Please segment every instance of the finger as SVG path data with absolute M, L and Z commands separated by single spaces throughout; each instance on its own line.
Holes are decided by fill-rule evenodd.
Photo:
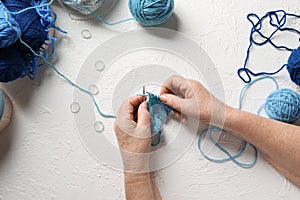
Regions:
M 171 94 L 165 94 L 161 96 L 160 97 L 161 102 L 162 102 L 167 105 L 171 107 L 176 110 L 176 111 L 181 112 L 184 99 L 181 98 Z
M 161 94 L 167 94 L 171 92 L 176 95 L 184 95 L 186 91 L 189 87 L 189 85 L 187 81 L 188 80 L 183 77 L 174 75 L 172 76 L 166 80 L 162 87 Z
M 140 104 L 138 111 L 138 115 L 137 124 L 138 127 L 145 126 L 151 125 L 150 124 L 150 115 L 147 108 L 147 104 L 146 102 L 142 102 L 144 103 Z
M 135 97 L 131 97 L 128 102 L 128 111 L 130 115 L 132 120 L 136 121 L 137 115 L 137 111 L 139 106 L 143 101 L 143 97 L 139 96 L 133 96 Z
M 143 97 L 141 96 L 135 96 L 133 97 L 132 97 L 129 99 L 129 103 L 131 108 L 130 109 L 130 113 L 134 113 L 142 102 L 143 102 Z

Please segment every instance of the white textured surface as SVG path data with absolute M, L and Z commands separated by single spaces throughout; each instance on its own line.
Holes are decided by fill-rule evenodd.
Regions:
M 93 159 L 80 142 L 69 107 L 72 102 L 73 88 L 53 72 L 51 68 L 45 67 L 39 71 L 39 76 L 35 82 L 25 79 L 2 85 L 11 97 L 14 104 L 14 113 L 13 120 L 9 128 L 0 135 L 0 200 L 21 200 L 55 199 L 59 200 L 108 199 L 124 199 L 123 180 L 122 173 L 109 169 Z M 221 76 L 225 90 L 227 103 L 236 107 L 240 88 L 244 85 L 236 76 L 236 67 L 242 65 L 248 40 L 249 24 L 246 20 L 246 15 L 252 11 L 261 15 L 270 10 L 281 9 L 300 14 L 299 0 L 254 0 L 250 1 L 230 0 L 177 0 L 175 10 L 176 16 L 172 18 L 172 23 L 177 25 L 177 30 L 196 41 L 208 54 L 215 64 Z M 220 164 L 211 163 L 201 157 L 195 143 L 176 163 L 156 173 L 156 180 L 164 199 L 170 199 L 174 200 L 185 199 L 271 199 L 276 200 L 285 199 L 294 200 L 299 199 L 300 190 L 280 175 L 267 163 L 260 157 L 256 166 L 250 169 L 242 169 L 230 163 Z M 62 72 L 75 81 L 84 61 L 96 46 L 120 33 L 140 28 L 137 23 L 132 22 L 113 27 L 109 27 L 100 23 L 90 22 L 80 22 L 71 20 L 60 6 L 53 6 L 58 15 L 57 25 L 69 32 L 67 36 L 57 33 L 58 44 L 56 50 L 57 59 L 56 64 Z M 287 60 L 288 53 L 278 53 L 265 47 L 259 51 L 255 51 L 251 60 L 252 66 L 273 66 L 278 67 Z M 249 92 L 244 103 L 245 109 L 254 112 L 273 86 L 261 88 L 258 84 Z M 130 16 L 126 0 L 116 2 L 105 18 L 112 21 L 125 18 Z M 279 76 L 278 80 L 281 87 L 289 87 L 293 89 L 297 89 L 289 80 L 285 70 Z M 83 29 L 88 29 L 92 34 L 92 38 L 88 40 L 84 39 L 80 34 Z M 285 41 L 291 45 L 292 37 L 286 37 Z

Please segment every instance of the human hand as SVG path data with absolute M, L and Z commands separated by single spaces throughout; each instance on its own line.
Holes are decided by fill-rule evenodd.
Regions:
M 125 171 L 136 172 L 144 172 L 148 170 L 148 164 L 149 157 L 148 153 L 150 152 L 151 146 L 151 136 L 150 115 L 147 109 L 147 103 L 143 101 L 143 97 L 133 97 L 128 100 L 124 102 L 120 108 L 116 119 L 115 126 L 115 131 L 120 149 L 123 161 Z
M 178 76 L 172 76 L 166 80 L 162 87 L 160 95 L 160 100 L 171 107 L 175 110 L 177 116 L 185 118 L 188 116 L 199 119 L 201 121 L 207 124 L 219 125 L 223 123 L 226 113 L 230 108 L 226 105 L 217 99 L 200 83 L 194 80 L 188 79 Z

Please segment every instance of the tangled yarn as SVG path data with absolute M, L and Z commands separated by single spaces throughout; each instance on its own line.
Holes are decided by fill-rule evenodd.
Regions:
M 288 60 L 287 69 L 290 75 L 291 80 L 296 84 L 300 86 L 300 47 L 296 48 L 298 49 L 293 50 Z
M 130 11 L 133 17 L 140 23 L 145 26 L 155 26 L 163 23 L 164 22 L 172 15 L 174 7 L 174 0 L 129 0 L 128 4 L 129 6 Z
M 13 0 L 6 0 L 2 3 L 7 9 L 4 14 L 8 16 L 6 22 L 13 20 L 20 26 L 20 32 L 19 39 L 11 45 L 4 48 L 0 48 L 0 82 L 8 82 L 26 76 L 32 79 L 35 79 L 39 65 L 38 62 L 38 58 L 35 54 L 40 54 L 42 51 L 46 58 L 48 56 L 47 51 L 41 46 L 52 44 L 54 48 L 55 38 L 50 37 L 48 34 L 51 27 L 58 29 L 54 24 L 56 17 L 55 13 L 50 8 L 50 3 L 47 3 L 47 0 L 21 0 L 17 1 Z M 10 28 L 18 32 L 18 29 L 11 25 Z M 46 41 L 50 42 L 46 44 Z
M 266 114 L 267 114 L 269 118 L 281 121 L 283 122 L 292 123 L 299 119 L 300 117 L 300 95 L 292 90 L 290 89 L 280 89 L 271 93 L 267 98 L 264 106 Z
M 252 27 L 250 32 L 249 43 L 246 54 L 246 57 L 244 61 L 243 67 L 239 68 L 237 72 L 242 81 L 246 83 L 250 83 L 252 79 L 251 76 L 270 75 L 274 75 L 278 73 L 286 67 L 290 75 L 292 81 L 298 85 L 300 85 L 300 59 L 299 55 L 300 49 L 294 49 L 283 45 L 277 44 L 272 40 L 277 36 L 275 35 L 284 32 L 289 32 L 300 36 L 300 31 L 294 28 L 287 25 L 288 19 L 300 19 L 300 15 L 288 13 L 283 10 L 279 10 L 275 11 L 271 11 L 267 13 L 261 17 L 253 13 L 248 14 L 247 19 L 251 23 Z M 273 72 L 255 72 L 248 68 L 247 69 L 247 65 L 249 60 L 252 47 L 257 46 L 262 46 L 268 44 L 279 50 L 283 50 L 292 52 L 288 61 L 288 64 L 283 64 L 280 68 Z M 273 30 L 273 32 L 266 34 L 263 32 L 265 24 L 268 24 Z
M 16 42 L 20 35 L 21 35 L 21 31 L 19 25 L 11 15 L 8 10 L 5 6 L 1 0 L 0 3 L 0 48 L 8 47 L 9 46 Z

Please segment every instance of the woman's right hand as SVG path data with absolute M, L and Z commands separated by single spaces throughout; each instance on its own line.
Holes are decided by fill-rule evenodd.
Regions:
M 178 76 L 172 76 L 166 80 L 162 87 L 160 95 L 160 100 L 174 109 L 177 116 L 186 116 L 199 119 L 203 123 L 217 125 L 222 124 L 225 116 L 226 111 L 231 108 L 223 103 L 217 99 L 200 83 L 194 80 L 188 79 Z

